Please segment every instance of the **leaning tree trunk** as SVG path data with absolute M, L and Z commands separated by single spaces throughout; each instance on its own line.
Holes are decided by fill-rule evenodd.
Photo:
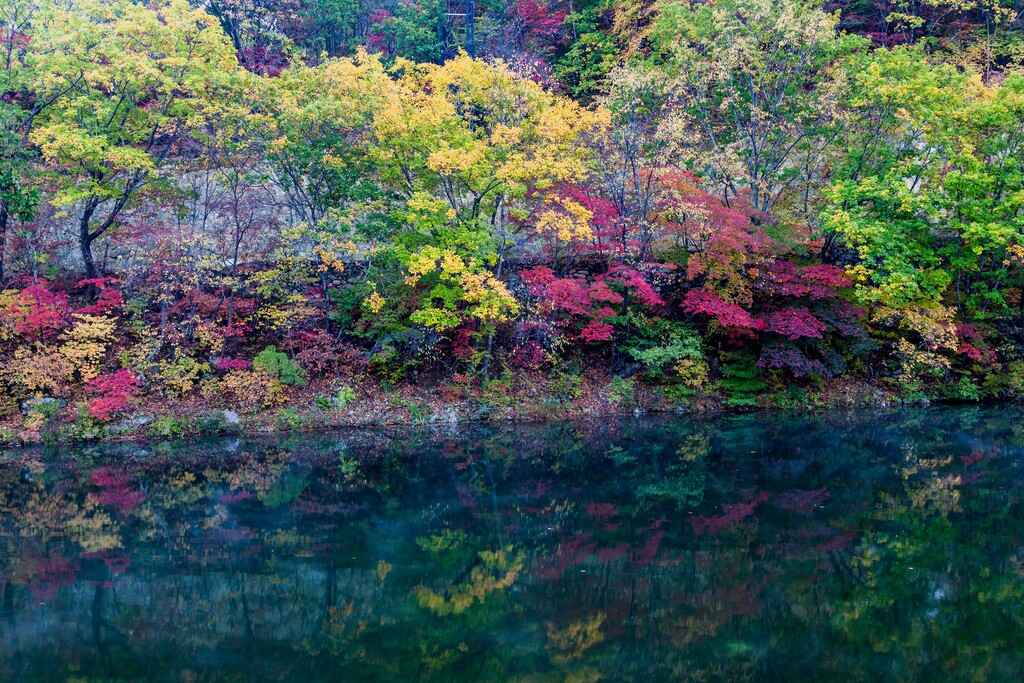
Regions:
M 97 266 L 92 250 L 92 243 L 113 226 L 116 219 L 136 190 L 141 187 L 147 177 L 148 172 L 138 172 L 135 177 L 128 182 L 108 212 L 104 212 L 104 217 L 93 230 L 93 219 L 96 211 L 104 201 L 99 198 L 91 198 L 83 207 L 79 222 L 79 243 L 82 260 L 87 279 L 93 279 L 101 277 L 100 270 Z
M 90 230 L 91 220 L 96 208 L 95 204 L 91 202 L 83 210 L 80 218 L 79 233 L 79 240 L 80 252 L 86 276 L 86 279 L 94 279 L 100 277 L 99 271 L 96 265 L 92 250 L 92 245 L 97 235 Z

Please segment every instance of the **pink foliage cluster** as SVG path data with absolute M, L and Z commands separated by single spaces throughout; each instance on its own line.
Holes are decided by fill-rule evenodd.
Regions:
M 546 299 L 552 309 L 565 311 L 571 314 L 585 316 L 589 314 L 592 304 L 587 288 L 577 280 L 569 278 L 560 278 L 551 280 L 546 289 Z
M 838 298 L 838 291 L 853 285 L 842 268 L 825 264 L 802 266 L 786 260 L 776 259 L 750 266 L 750 258 L 766 256 L 756 252 L 765 245 L 741 239 L 746 230 L 733 230 L 733 237 L 726 237 L 726 249 L 716 259 L 704 252 L 696 265 L 691 263 L 688 275 L 691 279 L 696 275 L 702 279 L 703 287 L 688 291 L 681 306 L 688 313 L 709 317 L 731 340 L 760 338 L 763 344 L 757 365 L 762 368 L 785 369 L 798 377 L 827 372 L 826 364 L 807 355 L 834 359 L 830 367 L 842 363 L 836 353 L 813 344 L 831 330 L 845 337 L 862 338 L 867 336 L 859 320 L 866 314 L 863 310 Z M 745 271 L 729 264 L 734 261 L 748 264 Z M 729 291 L 728 301 L 723 293 Z
M 117 282 L 116 278 L 96 278 L 79 281 L 77 287 L 94 286 L 100 291 L 96 302 L 89 306 L 78 310 L 77 313 L 96 315 L 103 315 L 121 307 L 124 302 L 121 292 L 111 285 Z
M 985 333 L 975 325 L 967 324 L 961 324 L 956 327 L 959 344 L 957 354 L 963 356 L 969 360 L 984 363 L 992 363 L 998 361 L 998 354 L 989 348 L 985 341 Z
M 666 531 L 656 528 L 661 525 L 656 521 L 651 534 L 647 539 L 643 545 L 636 550 L 634 558 L 637 564 L 648 564 L 654 561 L 658 554 L 662 542 L 666 536 Z
M 968 324 L 960 324 L 956 326 L 956 331 L 959 338 L 963 340 L 979 341 L 984 339 L 984 334 L 976 325 Z
M 745 330 L 760 330 L 763 325 L 762 321 L 756 319 L 747 311 L 738 305 L 726 303 L 718 294 L 712 291 L 701 289 L 693 289 L 688 292 L 682 305 L 683 309 L 688 313 L 705 315 L 713 319 L 722 328 L 737 328 Z
M 585 506 L 586 513 L 599 522 L 604 522 L 618 514 L 617 508 L 613 503 L 590 501 Z
M 763 327 L 764 331 L 775 333 L 793 340 L 801 338 L 812 338 L 821 339 L 826 328 L 824 324 L 808 311 L 807 307 L 792 307 L 769 313 L 764 319 Z
M 558 188 L 558 194 L 585 207 L 593 216 L 590 222 L 593 236 L 591 241 L 577 247 L 580 251 L 590 252 L 615 259 L 624 259 L 632 257 L 641 252 L 650 240 L 650 235 L 646 236 L 638 229 L 634 222 L 626 219 L 620 214 L 617 205 L 591 188 L 574 185 L 563 185 Z
M 542 311 L 551 314 L 561 314 L 583 319 L 578 336 L 581 340 L 589 342 L 602 342 L 611 340 L 615 329 L 608 320 L 618 315 L 613 306 L 624 303 L 626 292 L 634 300 L 645 306 L 652 307 L 663 305 L 664 301 L 638 270 L 617 264 L 604 274 L 597 276 L 591 284 L 575 278 L 558 278 L 550 267 L 540 266 L 519 272 L 520 280 L 525 284 L 528 292 L 539 300 Z M 621 288 L 622 294 L 614 288 Z
M 836 290 L 848 287 L 852 284 L 846 277 L 843 268 L 824 264 L 801 267 L 789 261 L 776 261 L 758 270 L 759 277 L 755 284 L 758 289 L 770 295 L 794 297 L 807 297 L 813 300 L 829 298 L 836 295 Z
M 777 495 L 773 502 L 776 507 L 801 515 L 808 516 L 817 508 L 821 506 L 828 500 L 829 494 L 825 488 L 810 490 L 794 490 Z
M 617 282 L 633 293 L 634 297 L 647 307 L 655 307 L 663 305 L 664 301 L 640 272 L 627 266 L 617 265 L 610 269 L 608 273 L 603 277 L 603 282 Z
M 467 324 L 455 330 L 452 337 L 452 341 L 450 347 L 452 356 L 461 359 L 471 357 L 475 352 L 472 342 L 475 326 L 472 324 Z
M 866 332 L 860 321 L 866 314 L 865 310 L 848 302 L 840 300 L 830 300 L 824 305 L 815 306 L 814 315 L 820 320 L 825 323 L 827 327 L 846 337 L 859 338 L 866 338 Z
M 510 364 L 518 369 L 531 370 L 536 370 L 546 365 L 549 361 L 547 354 L 543 346 L 535 340 L 530 339 L 516 346 L 509 359 Z
M 826 368 L 820 361 L 810 358 L 799 349 L 790 344 L 772 344 L 763 347 L 757 365 L 759 367 L 773 369 L 788 369 L 795 377 L 802 377 L 826 373 Z
M 99 294 L 95 302 L 88 306 L 75 310 L 71 309 L 68 295 L 64 292 L 54 290 L 50 282 L 41 278 L 20 290 L 6 309 L 0 310 L 0 318 L 8 322 L 16 332 L 30 339 L 47 340 L 66 327 L 72 320 L 72 314 L 104 315 L 122 306 L 124 302 L 121 292 L 112 286 L 117 280 L 113 278 L 99 278 L 79 281 L 78 287 L 92 286 L 98 289 Z
M 252 365 L 252 362 L 248 360 L 237 358 L 221 357 L 214 362 L 216 368 L 224 372 L 235 371 L 243 371 L 251 369 Z
M 45 602 L 54 598 L 61 587 L 72 585 L 75 581 L 79 566 L 78 560 L 54 554 L 50 555 L 23 558 L 19 564 L 19 570 L 15 576 L 19 583 L 25 584 L 34 599 Z
M 589 322 L 580 332 L 580 338 L 585 341 L 594 343 L 608 341 L 612 339 L 614 332 L 614 328 L 611 324 L 603 322 L 600 320 L 596 319 Z
M 544 562 L 544 566 L 541 572 L 542 577 L 548 579 L 559 579 L 567 569 L 580 563 L 595 553 L 598 547 L 598 543 L 589 532 L 582 532 L 565 536 L 560 541 L 554 557 Z
M 590 189 L 574 185 L 561 185 L 558 190 L 559 194 L 580 204 L 592 213 L 591 226 L 599 235 L 607 235 L 609 230 L 613 228 L 619 219 L 618 210 L 613 202 L 601 196 Z
M 744 265 L 763 262 L 771 257 L 779 246 L 769 235 L 752 221 L 753 210 L 749 207 L 741 204 L 726 205 L 717 197 L 697 190 L 684 199 L 681 207 L 689 217 L 680 224 L 681 233 L 696 247 L 689 261 L 687 274 L 690 280 L 704 279 L 712 285 L 722 282 L 734 282 L 746 276 L 741 272 Z
M 244 46 L 238 51 L 239 64 L 249 71 L 263 76 L 272 77 L 279 76 L 288 65 L 287 59 L 279 50 L 269 48 L 265 46 Z
M 128 369 L 121 369 L 114 373 L 106 375 L 100 375 L 89 382 L 87 386 L 90 391 L 98 396 L 88 403 L 88 411 L 90 416 L 96 419 L 105 420 L 110 419 L 112 415 L 128 408 L 130 399 L 135 395 L 140 387 L 140 381 Z
M 512 10 L 512 14 L 522 24 L 524 41 L 539 50 L 552 50 L 560 41 L 560 35 L 567 13 L 566 9 L 552 9 L 549 4 L 539 0 L 517 0 Z
M 370 11 L 369 18 L 370 31 L 367 37 L 367 46 L 370 51 L 379 53 L 386 58 L 391 56 L 392 48 L 392 43 L 388 35 L 392 30 L 391 25 L 392 14 L 385 9 L 381 8 Z
M 8 42 L 8 36 L 10 44 L 13 44 L 14 49 L 26 49 L 31 41 L 31 37 L 27 35 L 18 33 L 8 33 L 0 30 L 0 42 Z
M 52 336 L 66 325 L 69 314 L 68 297 L 65 293 L 53 291 L 46 280 L 40 278 L 38 281 L 22 289 L 2 314 L 5 319 L 12 323 L 16 333 L 35 339 L 46 339 Z

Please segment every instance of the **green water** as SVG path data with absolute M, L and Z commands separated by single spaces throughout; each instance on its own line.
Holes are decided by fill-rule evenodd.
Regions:
M 746 415 L 704 420 L 674 417 L 547 425 L 349 432 L 266 441 L 225 440 L 7 452 L 0 456 L 0 681 L 868 681 L 1023 680 L 1024 668 L 1024 409 L 969 407 L 820 416 Z

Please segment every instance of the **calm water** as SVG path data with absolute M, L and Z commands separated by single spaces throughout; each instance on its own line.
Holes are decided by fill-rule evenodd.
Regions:
M 1005 408 L 938 408 L 886 414 L 835 414 L 822 417 L 735 416 L 703 421 L 679 417 L 520 427 L 341 433 L 270 442 L 221 441 L 10 452 L 0 456 L 0 680 L 9 681 L 727 681 L 1020 681 L 1024 675 L 1024 410 Z

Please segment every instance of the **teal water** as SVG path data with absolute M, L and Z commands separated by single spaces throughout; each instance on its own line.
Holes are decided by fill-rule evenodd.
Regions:
M 0 455 L 0 681 L 1016 681 L 1024 676 L 1024 409 L 945 407 L 889 413 L 839 413 L 822 416 L 744 415 L 707 419 L 666 417 L 570 424 L 347 432 L 267 441 L 223 440 L 12 451 Z

